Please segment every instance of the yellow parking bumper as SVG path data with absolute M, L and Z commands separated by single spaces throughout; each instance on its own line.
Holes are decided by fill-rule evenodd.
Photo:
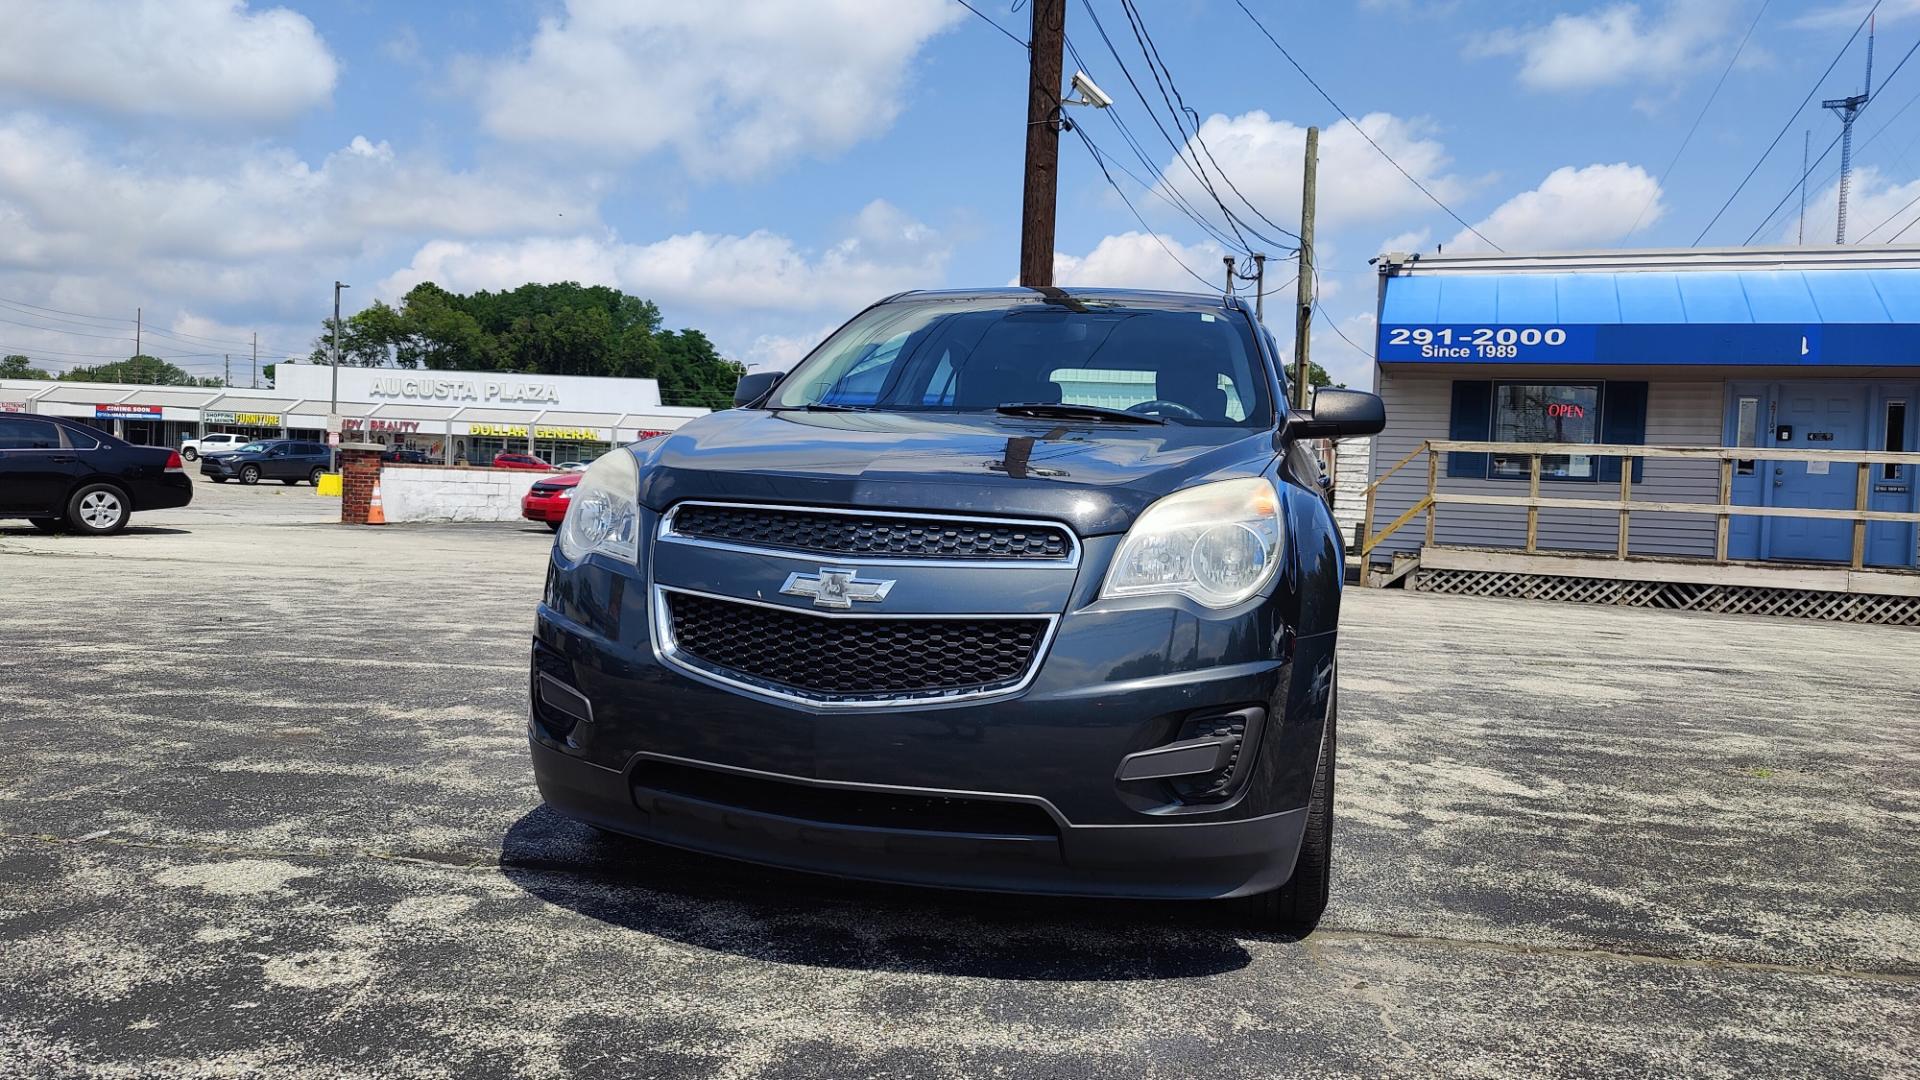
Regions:
M 314 490 L 318 496 L 340 497 L 342 493 L 342 476 L 337 473 L 326 473 L 321 475 L 318 483 Z

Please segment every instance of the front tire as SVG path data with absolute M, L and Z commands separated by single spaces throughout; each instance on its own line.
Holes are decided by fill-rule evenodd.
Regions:
M 198 460 L 199 454 L 196 448 L 190 446 L 182 449 L 181 454 L 183 458 L 186 462 L 192 462 Z
M 125 527 L 130 517 L 131 507 L 127 495 L 118 488 L 107 484 L 90 484 L 78 489 L 70 499 L 65 520 L 74 531 L 88 535 L 106 535 L 118 532 Z
M 221 476 L 210 477 L 213 482 L 223 484 L 227 482 L 229 478 Z
M 551 532 L 558 533 L 562 523 L 557 521 L 546 521 L 547 526 Z
M 309 473 L 308 480 L 311 486 L 318 487 L 326 470 L 319 468 L 315 468 Z
M 249 464 L 242 467 L 239 474 L 240 482 L 246 485 L 256 485 L 261 478 L 261 470 L 255 465 Z
M 1258 925 L 1301 939 L 1314 931 L 1329 902 L 1333 835 L 1334 784 L 1336 765 L 1337 689 L 1331 692 L 1302 843 L 1291 879 L 1280 889 L 1246 899 L 1247 912 Z

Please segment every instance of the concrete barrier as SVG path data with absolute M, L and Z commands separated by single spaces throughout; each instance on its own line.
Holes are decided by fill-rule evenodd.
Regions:
M 512 521 L 521 519 L 521 502 L 533 483 L 551 474 L 540 471 L 388 464 L 381 469 L 380 484 L 384 511 L 387 523 Z

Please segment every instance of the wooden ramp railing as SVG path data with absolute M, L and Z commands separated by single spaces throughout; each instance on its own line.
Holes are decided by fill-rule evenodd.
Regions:
M 1920 523 L 1920 512 L 1869 510 L 1873 466 L 1886 465 L 1920 466 L 1920 453 L 1744 447 L 1655 446 L 1604 444 L 1510 443 L 1479 441 L 1427 440 L 1366 486 L 1365 518 L 1360 529 L 1360 555 L 1363 566 L 1380 543 L 1424 514 L 1425 544 L 1434 545 L 1437 512 L 1444 505 L 1466 505 L 1525 508 L 1527 517 L 1524 551 L 1537 553 L 1541 510 L 1613 511 L 1618 518 L 1617 557 L 1625 560 L 1629 553 L 1631 514 L 1645 512 L 1713 515 L 1717 518 L 1715 562 L 1726 564 L 1731 519 L 1735 516 L 1806 518 L 1853 522 L 1851 562 L 1855 570 L 1864 566 L 1868 522 Z M 1855 505 L 1850 509 L 1739 505 L 1731 502 L 1736 461 L 1783 462 L 1815 462 L 1855 466 Z M 1633 462 L 1648 459 L 1718 460 L 1719 468 L 1718 499 L 1711 503 L 1638 500 L 1634 497 Z M 1524 455 L 1530 460 L 1526 496 L 1439 491 L 1440 455 L 1453 452 Z M 1541 494 L 1542 461 L 1546 456 L 1569 456 L 1623 458 L 1617 499 L 1548 497 Z M 1380 486 L 1424 453 L 1427 457 L 1427 483 L 1424 495 L 1376 533 L 1371 530 Z

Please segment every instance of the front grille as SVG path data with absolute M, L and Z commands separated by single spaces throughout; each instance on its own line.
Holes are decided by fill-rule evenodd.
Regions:
M 551 484 L 544 482 L 535 482 L 530 489 L 531 494 L 544 495 L 551 495 L 564 490 L 570 485 Z
M 672 532 L 684 536 L 765 548 L 835 555 L 935 559 L 1064 561 L 1071 557 L 1074 545 L 1065 527 L 1050 524 L 955 520 L 907 515 L 895 516 L 849 512 L 700 504 L 687 504 L 674 511 Z
M 816 698 L 859 698 L 934 697 L 1002 688 L 1019 682 L 1036 659 L 1049 622 L 1036 618 L 835 618 L 669 591 L 663 593 L 676 650 L 686 659 L 723 675 L 743 676 L 754 682 Z

